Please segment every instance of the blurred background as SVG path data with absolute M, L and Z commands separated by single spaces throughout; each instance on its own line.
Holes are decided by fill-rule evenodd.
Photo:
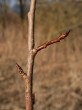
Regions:
M 59 43 L 54 44 L 41 51 L 36 55 L 34 69 L 34 80 L 33 78 L 34 85 L 33 90 L 36 96 L 36 102 L 34 106 L 35 110 L 82 110 L 82 35 L 82 0 L 37 0 L 36 10 L 35 31 L 35 45 L 36 47 L 43 43 L 47 41 L 49 41 L 57 37 L 62 33 L 67 31 L 71 28 L 71 32 L 67 38 Z M 28 21 L 27 14 L 29 10 L 30 4 L 30 0 L 0 0 L 0 110 L 25 110 L 25 103 L 24 84 L 24 80 L 19 74 L 16 68 L 16 62 L 20 65 L 21 65 L 25 72 L 27 71 L 27 58 L 28 50 L 27 46 L 28 30 Z

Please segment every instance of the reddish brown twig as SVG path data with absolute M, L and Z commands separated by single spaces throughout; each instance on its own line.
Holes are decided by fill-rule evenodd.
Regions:
M 22 77 L 27 78 L 27 74 L 25 73 L 24 72 L 22 68 L 16 63 L 16 66 L 18 71 Z
M 33 94 L 33 73 L 34 61 L 36 53 L 42 49 L 46 48 L 47 46 L 57 42 L 61 42 L 59 41 L 63 39 L 68 35 L 70 31 L 67 32 L 63 34 L 57 38 L 53 40 L 46 42 L 45 43 L 41 45 L 36 48 L 34 48 L 34 28 L 35 14 L 36 0 L 31 0 L 31 4 L 29 13 L 28 14 L 28 19 L 29 23 L 28 30 L 28 52 L 27 67 L 27 74 L 25 73 L 24 72 L 22 68 L 17 64 L 16 65 L 17 68 L 21 76 L 24 78 L 25 82 L 25 91 L 26 105 L 26 110 L 33 110 L 33 105 L 35 102 L 35 94 Z
M 59 41 L 67 37 L 70 32 L 70 29 L 69 31 L 64 33 L 57 38 L 53 40 L 45 42 L 45 43 L 37 47 L 36 50 L 37 52 L 41 50 L 42 49 L 43 49 L 52 44 L 57 42 L 61 42 Z

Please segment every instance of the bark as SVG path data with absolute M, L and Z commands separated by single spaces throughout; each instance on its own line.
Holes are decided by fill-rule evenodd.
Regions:
M 31 4 L 29 13 L 28 14 L 29 27 L 28 34 L 28 48 L 29 54 L 28 52 L 27 66 L 27 76 L 28 78 L 25 82 L 25 87 L 26 101 L 26 110 L 33 110 L 33 102 L 32 97 L 33 83 L 32 85 L 33 81 L 32 83 L 33 79 L 33 68 L 35 55 L 34 46 L 34 28 L 35 14 L 35 10 L 36 0 L 31 0 Z
M 18 70 L 21 75 L 21 77 L 22 75 L 25 81 L 25 90 L 26 104 L 26 110 L 33 110 L 33 102 L 36 102 L 32 100 L 34 99 L 32 93 L 33 93 L 32 89 L 33 91 L 33 83 L 32 85 L 33 81 L 32 83 L 33 79 L 33 70 L 34 60 L 36 52 L 36 49 L 34 49 L 34 26 L 35 16 L 35 12 L 36 0 L 31 0 L 31 4 L 29 13 L 28 14 L 29 29 L 28 30 L 28 51 L 27 66 L 27 74 L 24 73 L 21 67 L 17 64 L 16 65 Z

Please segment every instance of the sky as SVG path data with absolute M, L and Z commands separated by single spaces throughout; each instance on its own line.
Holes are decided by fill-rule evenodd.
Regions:
M 12 7 L 15 3 L 17 1 L 15 0 L 10 0 L 11 4 Z
M 10 0 L 11 2 L 11 6 L 13 6 L 17 0 Z M 46 0 L 50 2 L 53 0 Z

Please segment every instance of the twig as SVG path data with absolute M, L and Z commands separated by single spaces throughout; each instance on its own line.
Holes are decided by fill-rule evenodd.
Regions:
M 34 45 L 34 26 L 35 16 L 35 12 L 36 0 L 31 0 L 31 3 L 30 10 L 28 14 L 29 27 L 28 32 L 28 52 L 27 67 L 27 76 L 29 77 L 29 81 L 25 81 L 25 89 L 26 103 L 26 110 L 33 110 L 33 95 L 32 97 L 33 89 L 33 72 L 34 60 L 35 56 Z
M 53 40 L 45 42 L 45 43 L 41 45 L 34 49 L 38 50 L 37 51 L 37 52 L 41 50 L 54 43 L 59 42 L 61 41 L 59 40 L 65 39 L 68 35 L 70 33 L 70 29 L 69 31 L 64 33 L 57 38 Z
M 22 68 L 16 63 L 16 65 L 17 69 L 21 76 L 25 79 L 27 78 L 27 74 L 25 73 L 24 72 Z
M 31 4 L 29 13 L 28 14 L 29 27 L 28 32 L 28 51 L 29 49 L 28 53 L 27 66 L 27 74 L 25 73 L 24 72 L 22 68 L 17 64 L 16 65 L 16 66 L 18 70 L 22 77 L 23 76 L 25 80 L 25 90 L 26 104 L 26 110 L 33 110 L 33 103 L 35 102 L 34 99 L 34 95 L 32 95 L 33 92 L 32 91 L 33 85 L 32 87 L 33 77 L 33 68 L 35 53 L 36 53 L 34 49 L 34 24 L 35 14 L 35 10 L 36 0 L 31 0 Z
M 28 35 L 28 47 L 29 51 L 33 49 L 34 47 L 34 28 L 35 14 L 35 10 L 36 4 L 36 0 L 31 0 L 31 4 L 29 13 L 28 14 L 28 20 L 29 24 Z
M 57 42 L 61 42 L 59 41 L 63 39 L 68 35 L 70 31 L 67 32 L 63 34 L 57 38 L 51 41 L 47 42 L 46 42 L 40 46 L 39 46 L 36 48 L 34 48 L 34 26 L 35 16 L 35 12 L 36 0 L 31 0 L 31 4 L 29 13 L 28 14 L 29 27 L 28 32 L 28 52 L 27 67 L 27 74 L 25 73 L 24 72 L 22 68 L 17 64 L 16 65 L 17 68 L 21 76 L 23 76 L 25 80 L 25 90 L 26 104 L 26 110 L 33 110 L 33 103 L 35 103 L 35 95 L 33 93 L 33 72 L 34 60 L 36 53 L 42 49 L 46 48 L 47 46 Z

